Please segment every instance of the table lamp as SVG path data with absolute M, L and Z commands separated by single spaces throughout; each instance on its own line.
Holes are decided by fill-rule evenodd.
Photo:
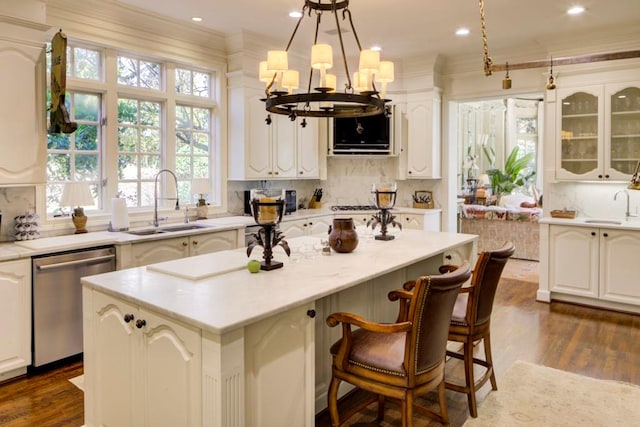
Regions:
M 197 219 L 207 219 L 208 209 L 206 201 L 204 198 L 204 195 L 210 193 L 211 189 L 210 180 L 205 178 L 203 179 L 193 179 L 191 185 L 191 194 L 198 194 L 199 198 L 196 206 L 197 214 Z
M 93 206 L 95 203 L 90 190 L 89 184 L 85 182 L 67 182 L 64 187 L 59 206 L 64 207 L 68 206 L 73 208 L 72 219 L 76 229 L 75 234 L 87 233 L 86 225 L 87 221 L 87 218 L 84 212 L 83 206 Z

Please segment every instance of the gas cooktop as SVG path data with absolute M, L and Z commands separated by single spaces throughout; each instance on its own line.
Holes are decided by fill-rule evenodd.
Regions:
M 374 205 L 334 205 L 330 207 L 332 211 L 357 211 L 366 210 L 364 211 L 373 210 L 377 210 L 377 207 Z

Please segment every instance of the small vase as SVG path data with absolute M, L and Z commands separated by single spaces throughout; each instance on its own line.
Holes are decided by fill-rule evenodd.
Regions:
M 358 236 L 352 218 L 337 218 L 333 220 L 333 225 L 330 230 L 329 237 L 329 246 L 335 251 L 341 253 L 348 253 L 353 251 L 358 245 Z

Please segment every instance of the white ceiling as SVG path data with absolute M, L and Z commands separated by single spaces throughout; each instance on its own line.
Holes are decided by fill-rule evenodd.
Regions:
M 639 49 L 640 0 L 485 0 L 485 11 L 490 52 L 513 55 L 526 51 L 554 52 L 558 50 L 592 53 L 592 42 L 602 46 L 617 44 L 621 41 L 633 44 Z M 482 44 L 478 1 L 474 0 L 351 0 L 349 4 L 355 27 L 364 49 L 376 43 L 383 47 L 382 57 L 390 59 L 437 53 L 447 57 L 482 56 Z M 292 33 L 296 20 L 287 16 L 288 12 L 302 9 L 304 0 L 178 0 L 118 0 L 124 3 L 182 20 L 192 25 L 191 17 L 198 16 L 204 19 L 198 24 L 223 33 L 232 34 L 244 29 L 280 41 L 282 45 L 273 47 L 283 49 Z M 306 15 L 298 34 L 312 35 L 315 19 Z M 586 7 L 586 12 L 579 16 L 567 16 L 565 9 L 578 3 Z M 330 14 L 324 14 L 321 32 L 335 28 L 334 17 Z M 471 29 L 471 34 L 465 38 L 455 37 L 454 32 L 460 25 Z M 352 37 L 345 35 L 345 43 L 355 45 Z M 492 54 L 496 63 L 505 60 Z M 341 26 L 346 27 L 349 23 L 341 21 Z M 306 36 L 296 36 L 296 42 Z

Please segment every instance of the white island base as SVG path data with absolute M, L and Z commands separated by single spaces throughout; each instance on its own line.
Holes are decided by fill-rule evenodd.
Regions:
M 406 230 L 387 243 L 363 237 L 354 252 L 291 261 L 276 248 L 276 258 L 286 263 L 282 269 L 254 274 L 242 269 L 195 280 L 142 267 L 83 278 L 84 328 L 85 426 L 203 426 L 226 427 L 261 426 L 314 426 L 316 413 L 326 406 L 326 392 L 331 376 L 329 346 L 340 337 L 340 329 L 326 327 L 325 318 L 333 311 L 350 311 L 376 321 L 395 321 L 398 305 L 387 300 L 388 291 L 399 288 L 404 281 L 426 274 L 437 274 L 437 267 L 444 263 L 474 262 L 477 236 L 471 235 Z M 304 237 L 289 240 L 292 247 L 320 240 L 314 237 Z M 199 255 L 203 264 L 212 263 L 218 254 Z

